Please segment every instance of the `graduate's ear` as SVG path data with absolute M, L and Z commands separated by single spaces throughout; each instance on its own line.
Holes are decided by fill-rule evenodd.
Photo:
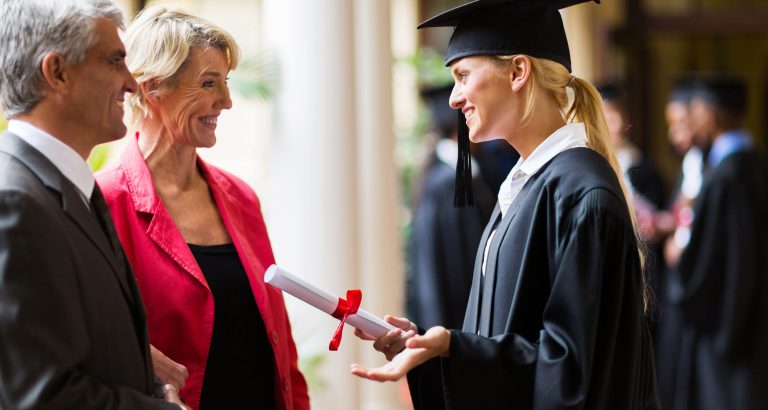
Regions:
M 64 93 L 67 91 L 69 76 L 68 67 L 63 57 L 57 53 L 48 53 L 43 57 L 40 68 L 42 76 L 46 86 L 55 92 Z
M 530 76 L 532 68 L 532 62 L 530 57 L 526 55 L 515 55 L 512 59 L 508 67 L 508 78 L 513 92 L 517 92 L 524 88 Z
M 140 85 L 142 91 L 149 106 L 156 107 L 161 104 L 161 86 L 159 81 L 155 79 L 143 82 Z

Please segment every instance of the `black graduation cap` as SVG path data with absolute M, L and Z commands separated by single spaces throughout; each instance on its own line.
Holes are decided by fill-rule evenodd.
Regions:
M 476 55 L 506 55 L 523 54 L 554 61 L 561 64 L 571 71 L 570 53 L 559 9 L 592 0 L 475 0 L 444 12 L 421 23 L 417 28 L 442 27 L 456 27 L 449 42 L 445 56 L 446 67 L 459 58 Z M 457 165 L 455 206 L 459 207 L 472 204 L 471 171 L 468 132 L 463 114 L 458 112 L 459 157 Z M 593 0 L 599 4 L 600 0 Z
M 674 102 L 686 104 L 686 105 L 690 103 L 696 83 L 696 78 L 692 73 L 679 78 L 673 83 L 667 99 L 668 103 L 672 103 Z
M 748 96 L 747 86 L 745 80 L 741 77 L 729 74 L 713 74 L 698 78 L 692 90 L 692 98 L 700 98 L 711 105 L 717 107 L 737 116 L 741 116 L 746 113 Z
M 621 87 L 614 81 L 608 81 L 610 82 L 599 83 L 595 87 L 599 93 L 603 101 L 608 102 L 614 102 L 618 101 L 620 102 L 623 98 L 623 92 Z
M 456 111 L 449 106 L 449 100 L 453 87 L 453 83 L 447 85 L 426 87 L 421 89 L 420 93 L 430 113 L 431 121 L 432 125 L 437 128 L 440 138 L 448 138 L 452 136 L 456 130 Z

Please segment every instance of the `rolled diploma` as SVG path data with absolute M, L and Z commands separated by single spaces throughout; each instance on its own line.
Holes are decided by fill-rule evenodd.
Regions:
M 330 315 L 336 310 L 339 298 L 328 292 L 313 285 L 273 264 L 266 271 L 264 277 L 265 282 L 280 289 L 293 296 Z M 361 308 L 359 308 L 356 314 L 347 317 L 346 322 L 355 327 L 377 338 L 396 328 L 382 319 L 368 312 Z

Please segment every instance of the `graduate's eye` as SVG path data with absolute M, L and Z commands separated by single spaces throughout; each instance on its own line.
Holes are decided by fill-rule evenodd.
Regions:
M 216 85 L 215 84 L 214 80 L 207 80 L 202 83 L 202 86 L 205 88 L 212 88 Z
M 230 76 L 226 76 L 228 77 L 225 77 L 225 82 L 227 85 L 230 79 Z

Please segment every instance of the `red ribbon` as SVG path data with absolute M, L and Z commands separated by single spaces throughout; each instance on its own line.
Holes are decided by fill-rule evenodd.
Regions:
M 340 322 L 335 332 L 329 345 L 329 350 L 333 351 L 337 351 L 341 341 L 343 328 L 347 317 L 354 314 L 358 311 L 362 297 L 362 292 L 358 289 L 351 290 L 348 290 L 346 294 L 347 300 L 340 298 L 334 311 L 331 315 L 340 320 Z

